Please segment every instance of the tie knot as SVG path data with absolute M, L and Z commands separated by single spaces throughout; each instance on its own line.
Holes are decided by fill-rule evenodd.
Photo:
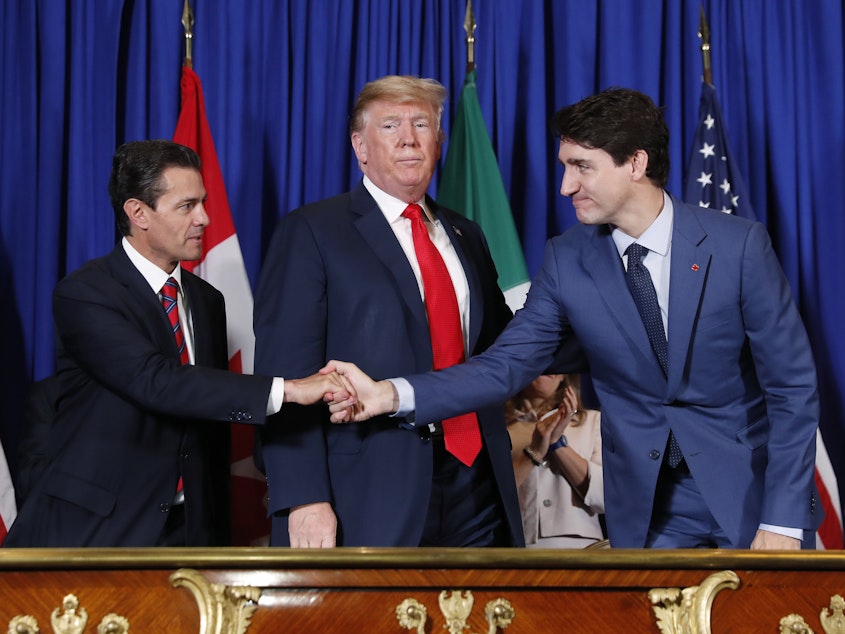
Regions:
M 635 242 L 630 245 L 626 250 L 625 253 L 628 257 L 630 263 L 631 259 L 637 262 L 641 262 L 644 255 L 648 252 L 647 248 Z
M 410 203 L 403 212 L 402 216 L 407 218 L 413 221 L 418 220 L 422 220 L 422 209 L 420 205 L 414 203 Z
M 170 277 L 165 283 L 161 290 L 161 295 L 175 302 L 178 292 L 178 285 L 176 281 L 173 277 Z

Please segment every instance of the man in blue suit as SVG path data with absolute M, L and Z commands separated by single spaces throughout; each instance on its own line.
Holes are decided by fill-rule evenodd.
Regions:
M 386 76 L 364 86 L 350 118 L 351 143 L 365 178 L 353 191 L 294 210 L 282 219 L 271 244 L 258 286 L 255 306 L 256 372 L 317 372 L 331 358 L 350 358 L 377 378 L 423 372 L 436 366 L 430 321 L 440 324 L 441 312 L 430 313 L 438 294 L 426 278 L 428 257 L 420 257 L 418 250 L 427 244 L 445 268 L 440 291 L 452 297 L 457 359 L 487 349 L 511 318 L 482 232 L 476 224 L 425 196 L 440 154 L 442 135 L 440 122 L 446 91 L 438 82 L 412 77 Z M 280 424 L 267 425 L 261 436 L 273 523 L 271 544 L 301 547 L 366 546 L 502 546 L 523 544 L 518 502 L 501 400 L 476 410 L 474 428 L 477 455 L 457 457 L 450 446 L 450 422 L 432 419 L 433 425 L 416 426 L 404 420 L 380 416 L 367 426 L 332 426 L 326 405 L 285 409 L 279 414 Z M 413 208 L 419 215 L 413 220 L 404 214 Z
M 402 416 L 415 409 L 416 424 L 502 400 L 548 366 L 558 346 L 576 336 L 584 349 L 601 405 L 607 526 L 612 547 L 722 547 L 772 549 L 810 547 L 820 516 L 813 480 L 818 409 L 815 369 L 806 333 L 764 227 L 756 222 L 684 204 L 663 191 L 668 177 L 668 131 L 661 114 L 648 97 L 633 90 L 611 89 L 558 111 L 554 119 L 564 173 L 560 194 L 571 197 L 580 223 L 548 243 L 541 271 L 533 282 L 525 306 L 488 351 L 455 369 L 373 384 L 352 364 L 332 363 L 357 387 L 359 403 L 351 410 L 332 405 L 334 422 L 363 419 L 385 410 Z M 653 308 L 645 310 L 639 284 L 625 278 L 645 266 Z M 632 242 L 644 247 L 637 260 L 629 256 Z

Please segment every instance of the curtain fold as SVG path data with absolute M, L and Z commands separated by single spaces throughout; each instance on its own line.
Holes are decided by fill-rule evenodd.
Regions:
M 53 371 L 52 288 L 63 275 L 111 248 L 116 238 L 106 187 L 113 150 L 125 140 L 171 137 L 179 110 L 179 74 L 183 56 L 182 3 L 147 0 L 0 0 L 0 291 L 9 310 L 3 318 L 0 430 L 8 454 L 26 384 Z M 239 4 L 228 0 L 194 0 L 194 68 L 203 79 L 210 122 L 250 280 L 255 283 L 276 219 L 301 204 L 345 191 L 361 177 L 348 142 L 347 119 L 354 97 L 365 82 L 390 72 L 438 78 L 450 92 L 443 124 L 448 132 L 465 74 L 464 3 L 451 0 L 258 0 Z M 838 256 L 845 226 L 845 87 L 842 0 L 796 3 L 791 0 L 710 0 L 705 4 L 711 28 L 714 78 L 731 143 L 759 219 L 767 225 L 810 332 L 819 370 L 826 443 L 838 471 L 845 462 L 845 342 L 840 334 L 845 293 Z M 562 172 L 548 125 L 554 109 L 614 84 L 643 90 L 664 107 L 671 134 L 670 191 L 680 195 L 696 122 L 702 71 L 697 32 L 701 0 L 601 1 L 475 0 L 478 95 L 521 237 L 530 275 L 537 272 L 545 240 L 576 222 L 571 204 L 558 194 Z

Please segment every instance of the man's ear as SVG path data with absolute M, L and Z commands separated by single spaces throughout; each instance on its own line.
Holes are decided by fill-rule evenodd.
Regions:
M 124 201 L 123 209 L 127 216 L 131 225 L 137 227 L 142 230 L 146 230 L 149 225 L 149 221 L 148 214 L 150 210 L 148 206 L 135 198 L 131 198 Z
M 366 145 L 364 141 L 363 136 L 360 132 L 353 132 L 350 137 L 352 146 L 359 164 L 366 164 L 367 160 L 367 154 Z
M 637 149 L 631 157 L 632 175 L 632 180 L 639 181 L 646 177 L 646 173 L 649 159 L 648 153 L 642 149 Z

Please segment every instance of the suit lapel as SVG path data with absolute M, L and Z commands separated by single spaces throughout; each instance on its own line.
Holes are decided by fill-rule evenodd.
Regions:
M 207 304 L 207 295 L 202 292 L 193 274 L 183 269 L 182 274 L 183 291 L 190 303 L 193 338 L 194 360 L 195 365 L 214 366 L 214 361 L 211 357 L 214 348 L 212 338 L 213 327 L 208 323 L 213 312 L 211 307 Z
M 396 290 L 401 299 L 408 305 L 410 312 L 427 331 L 428 327 L 426 314 L 420 295 L 416 278 L 405 254 L 398 242 L 392 229 L 374 200 L 363 185 L 362 183 L 351 192 L 351 212 L 359 216 L 353 222 L 364 241 L 396 281 Z
M 593 279 L 596 287 L 620 329 L 634 344 L 654 371 L 658 379 L 664 376 L 656 356 L 651 346 L 645 329 L 625 278 L 624 269 L 610 232 L 606 226 L 599 226 L 594 233 L 590 244 L 585 247 L 585 265 Z
M 132 263 L 119 242 L 109 256 L 109 265 L 113 278 L 126 288 L 122 300 L 131 307 L 131 313 L 137 317 L 140 327 L 144 330 L 149 331 L 151 337 L 159 349 L 178 357 L 178 352 L 167 316 L 156 293 Z
M 669 334 L 668 339 L 669 351 L 669 395 L 674 394 L 680 384 L 689 351 L 694 322 L 698 313 L 705 283 L 709 270 L 712 254 L 702 244 L 706 237 L 706 233 L 689 207 L 673 198 L 674 212 L 670 281 L 669 310 Z

